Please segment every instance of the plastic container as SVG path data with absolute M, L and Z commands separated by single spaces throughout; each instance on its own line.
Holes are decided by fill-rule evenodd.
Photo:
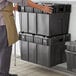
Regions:
M 51 37 L 59 35 L 66 34 L 68 33 L 69 26 L 69 22 L 71 9 L 71 5 L 69 4 L 46 4 L 48 5 L 52 7 L 53 7 L 53 13 L 51 14 L 44 13 L 41 11 L 35 8 L 34 9 L 30 7 L 24 6 L 25 7 L 20 7 L 19 5 L 19 10 L 22 10 L 22 19 L 21 30 L 25 32 L 29 32 L 30 33 L 43 35 Z M 42 5 L 44 5 L 43 3 Z
M 71 51 L 67 50 L 65 50 L 66 54 L 67 62 L 67 69 L 71 71 L 74 69 L 76 69 L 76 52 Z
M 66 42 L 65 45 L 67 46 L 67 50 L 76 52 L 76 41 L 69 41 L 71 42 Z

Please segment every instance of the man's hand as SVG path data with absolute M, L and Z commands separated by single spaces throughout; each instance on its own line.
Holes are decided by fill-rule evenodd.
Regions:
M 51 14 L 53 10 L 53 8 L 46 5 L 42 6 L 44 5 L 40 5 L 35 3 L 30 0 L 27 0 L 28 7 L 29 6 L 30 6 L 34 8 L 36 8 L 43 11 L 43 12 Z
M 14 11 L 17 11 L 18 9 L 18 4 L 15 4 L 13 8 Z
M 43 12 L 51 14 L 53 12 L 53 8 L 46 5 L 41 8 L 41 9 Z

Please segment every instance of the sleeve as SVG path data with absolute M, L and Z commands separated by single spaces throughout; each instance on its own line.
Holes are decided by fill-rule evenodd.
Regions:
M 0 0 L 0 4 L 1 3 L 5 0 Z
M 23 0 L 6 0 L 13 3 L 22 3 Z
M 27 5 L 27 0 L 6 0 L 13 3 L 17 3 L 22 6 L 23 4 L 23 6 Z

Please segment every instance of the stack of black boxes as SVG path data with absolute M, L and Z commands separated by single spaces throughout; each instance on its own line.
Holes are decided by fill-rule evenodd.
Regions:
M 52 14 L 48 14 L 41 11 L 37 9 L 26 6 L 24 7 L 19 6 L 19 9 L 18 9 L 20 13 L 21 19 L 22 17 L 21 22 L 21 30 L 19 34 L 19 37 L 21 41 L 21 59 L 31 62 L 45 66 L 49 67 L 54 66 L 58 64 L 60 64 L 66 61 L 65 49 L 65 45 L 64 45 L 66 41 L 70 41 L 70 34 L 68 33 L 69 23 L 71 9 L 71 5 L 67 4 L 50 4 L 53 8 L 53 12 Z

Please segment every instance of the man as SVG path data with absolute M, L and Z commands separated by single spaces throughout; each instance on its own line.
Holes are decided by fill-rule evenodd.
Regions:
M 12 3 L 16 3 L 20 5 L 25 5 L 26 3 L 30 6 L 36 8 L 37 8 L 45 12 L 50 13 L 52 12 L 50 8 L 47 6 L 38 5 L 34 3 L 30 0 L 26 1 L 28 0 L 0 0 L 0 76 L 18 76 L 16 75 L 9 74 L 10 62 L 12 48 L 12 44 L 15 43 L 18 39 L 17 31 L 16 28 L 14 19 L 12 11 L 13 11 L 13 7 Z

